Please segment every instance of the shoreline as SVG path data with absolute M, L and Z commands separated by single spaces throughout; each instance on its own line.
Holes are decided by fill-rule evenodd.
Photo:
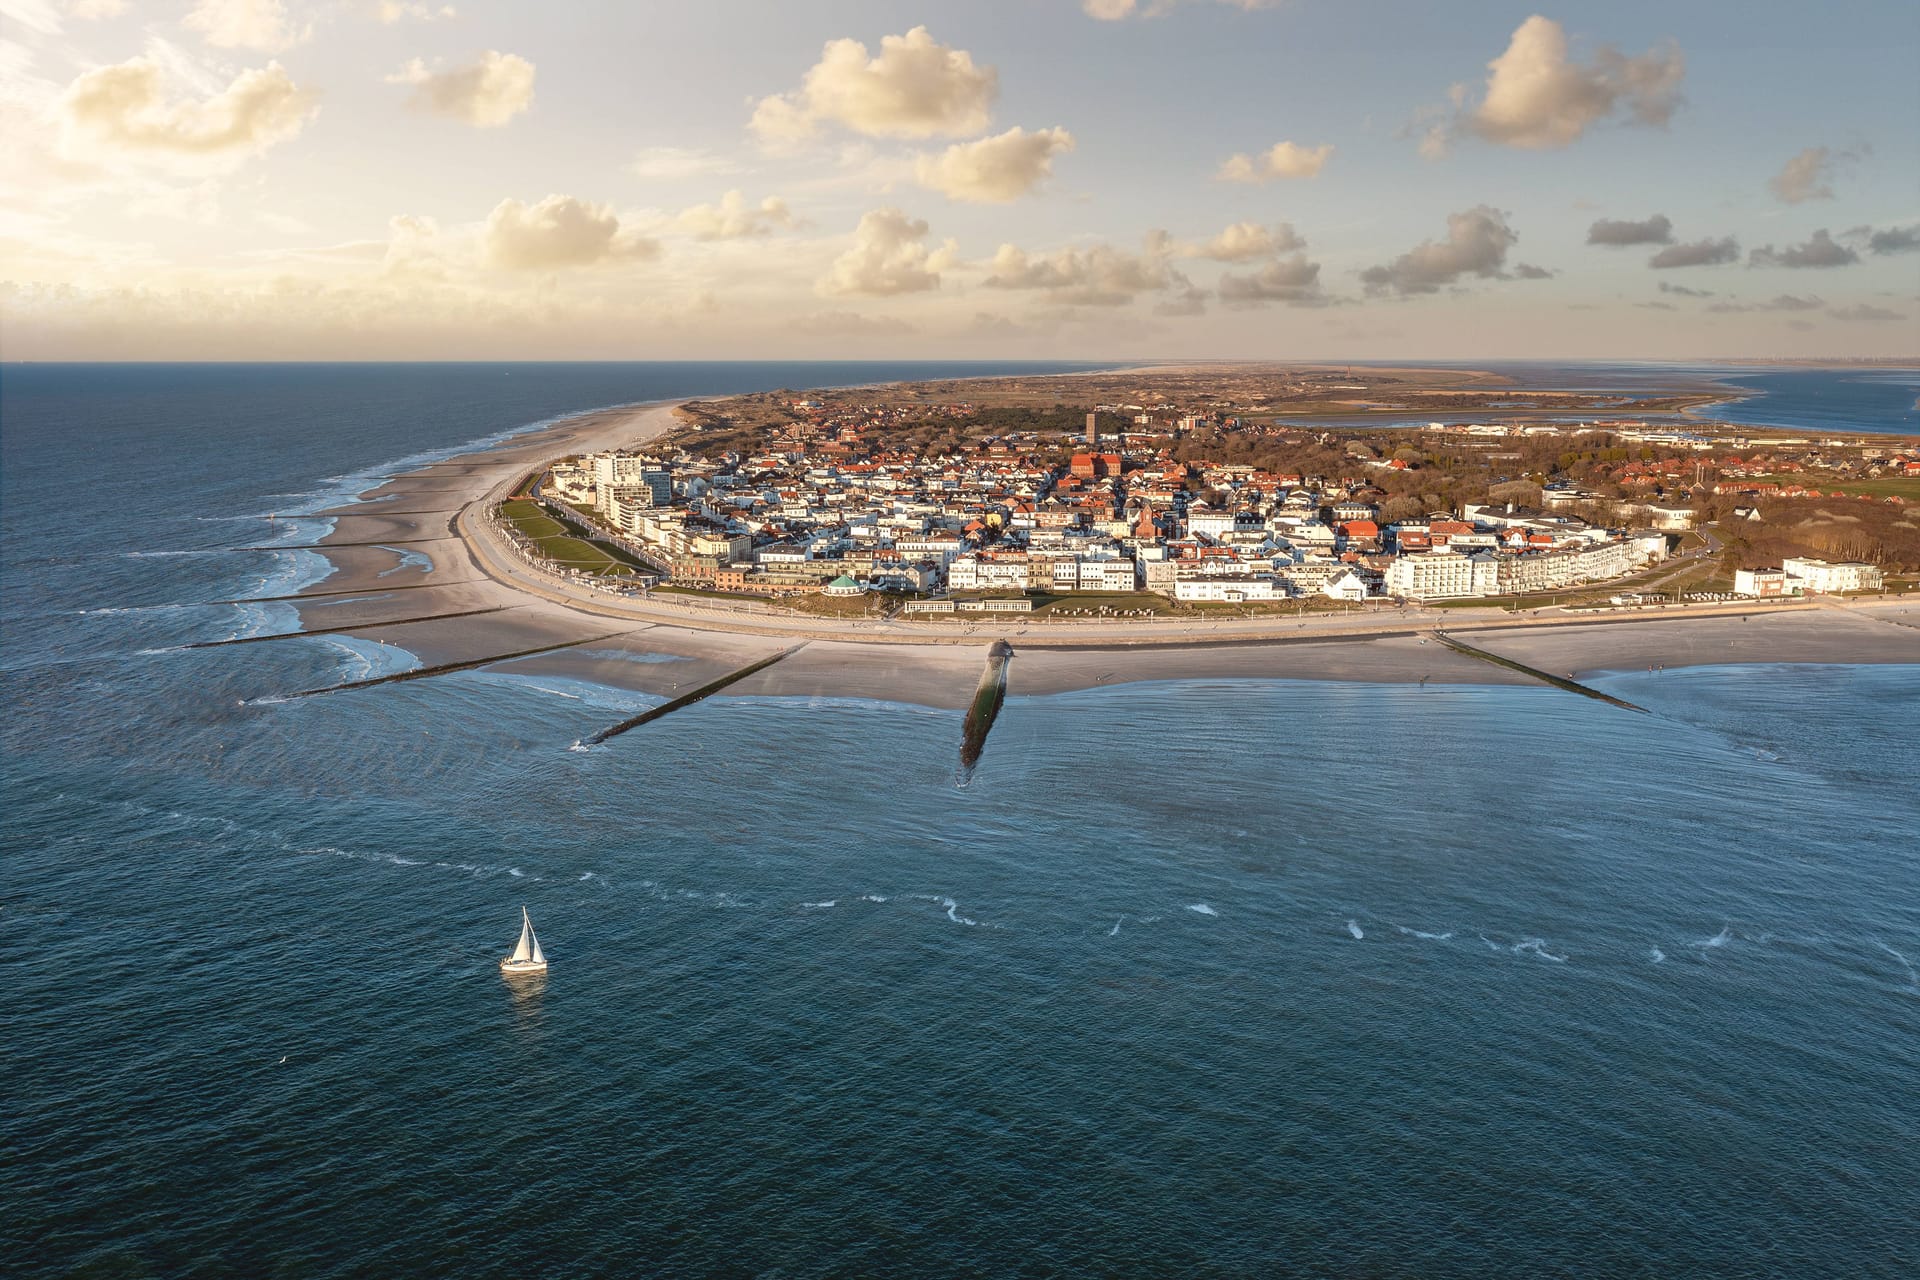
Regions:
M 962 709 L 973 698 L 988 644 L 1003 638 L 1014 647 L 1007 696 L 1037 696 L 1116 684 L 1195 679 L 1312 679 L 1367 683 L 1536 684 L 1529 678 L 1453 653 L 1424 634 L 1438 629 L 1473 636 L 1473 644 L 1544 670 L 1584 673 L 1652 666 L 1787 662 L 1920 664 L 1920 602 L 1898 597 L 1844 602 L 1686 606 L 1640 615 L 1524 618 L 1498 610 L 1399 608 L 1351 615 L 1192 622 L 874 622 L 612 597 L 540 575 L 489 528 L 484 514 L 530 469 L 561 454 L 643 444 L 678 425 L 676 398 L 586 411 L 394 473 L 346 502 L 300 518 L 331 520 L 333 529 L 312 548 L 334 567 L 322 581 L 329 598 L 289 599 L 305 626 L 350 627 L 353 637 L 408 652 L 423 666 L 502 655 L 501 674 L 564 677 L 665 698 L 799 643 L 798 652 L 718 696 L 853 697 Z M 545 645 L 568 646 L 521 660 L 504 656 Z M 477 609 L 498 610 L 481 617 L 451 617 Z

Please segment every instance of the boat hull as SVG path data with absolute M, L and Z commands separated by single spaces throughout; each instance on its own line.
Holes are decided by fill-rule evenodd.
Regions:
M 501 960 L 500 967 L 503 973 L 516 974 L 545 973 L 549 965 L 543 961 L 524 960 L 518 961 L 509 958 Z

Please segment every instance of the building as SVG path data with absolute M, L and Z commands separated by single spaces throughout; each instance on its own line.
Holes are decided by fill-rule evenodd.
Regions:
M 1882 571 L 1876 566 L 1861 562 L 1834 563 L 1814 558 L 1788 558 L 1783 561 L 1782 567 L 1785 573 L 1800 580 L 1805 592 L 1837 592 L 1881 589 L 1883 585 Z
M 1290 597 L 1285 583 L 1270 575 L 1238 574 L 1234 575 L 1188 576 L 1179 578 L 1175 584 L 1174 599 L 1183 602 L 1240 603 L 1282 600 Z
M 1386 591 L 1392 596 L 1420 600 L 1485 597 L 1497 594 L 1499 569 L 1497 557 L 1484 551 L 1466 554 L 1440 551 L 1402 555 L 1393 561 L 1386 574 Z
M 1734 592 L 1739 595 L 1757 598 L 1781 598 L 1801 594 L 1801 580 L 1788 574 L 1784 569 L 1739 569 L 1734 574 Z

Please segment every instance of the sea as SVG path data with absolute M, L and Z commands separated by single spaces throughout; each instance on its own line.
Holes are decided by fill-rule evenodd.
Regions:
M 300 588 L 323 571 L 309 552 L 235 549 L 313 539 L 325 522 L 283 518 L 341 501 L 392 472 L 572 411 L 667 396 L 1008 370 L 1008 365 L 7 366 L 0 370 L 0 780 L 0 1265 L 10 1277 L 711 1276 L 1887 1276 L 1920 1275 L 1920 667 L 1714 665 L 1597 677 L 1646 716 L 1546 688 L 1182 679 L 1037 698 L 1012 692 L 976 769 L 958 768 L 962 714 L 874 700 L 714 698 L 583 753 L 568 745 L 649 703 L 640 695 L 500 667 L 279 704 L 259 699 L 373 671 L 380 653 L 340 636 L 188 651 L 190 641 L 293 627 L 285 607 L 208 604 Z M 501 978 L 525 906 L 553 965 L 544 982 Z

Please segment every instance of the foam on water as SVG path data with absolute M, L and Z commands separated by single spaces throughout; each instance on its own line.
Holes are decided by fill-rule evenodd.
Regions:
M 1218 911 L 1209 904 L 1202 902 L 1187 905 L 1186 909 L 1197 914 L 1210 917 L 1218 916 Z
M 1350 936 L 1355 940 L 1363 940 L 1366 935 L 1361 927 L 1355 920 L 1349 919 L 1346 923 L 1345 927 Z
M 1734 936 L 1730 926 L 1726 926 L 1711 938 L 1696 941 L 1691 945 L 1700 949 L 1715 949 L 1725 947 L 1732 940 Z

